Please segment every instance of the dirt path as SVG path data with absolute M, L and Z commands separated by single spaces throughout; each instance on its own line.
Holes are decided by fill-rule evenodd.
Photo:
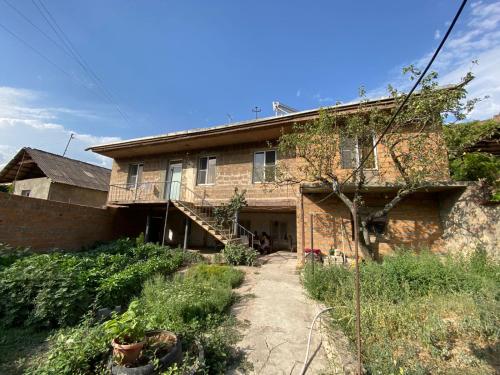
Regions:
M 296 270 L 296 253 L 278 252 L 265 257 L 263 266 L 256 268 L 245 267 L 246 274 L 245 283 L 236 291 L 245 298 L 234 307 L 234 313 L 238 320 L 247 323 L 243 333 L 244 337 L 238 346 L 247 354 L 248 361 L 253 363 L 253 374 L 299 374 L 302 368 L 310 326 L 317 309 L 315 303 L 305 295 Z M 308 374 L 317 374 L 328 373 L 326 356 L 322 347 L 319 332 L 315 329 L 310 352 L 313 359 L 309 361 Z

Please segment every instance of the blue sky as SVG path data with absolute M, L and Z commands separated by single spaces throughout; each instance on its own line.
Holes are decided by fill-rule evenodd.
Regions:
M 0 0 L 0 167 L 24 144 L 61 154 L 71 131 L 77 136 L 70 146 L 68 156 L 109 166 L 109 160 L 83 150 L 89 145 L 192 128 L 204 127 L 253 118 L 252 107 L 262 108 L 261 117 L 272 115 L 272 101 L 276 99 L 300 110 L 355 100 L 360 85 L 364 85 L 371 96 L 379 97 L 388 83 L 406 87 L 400 76 L 401 67 L 410 63 L 423 66 L 458 8 L 459 1 L 308 1 L 98 1 Z M 480 64 L 472 68 L 478 77 L 471 86 L 472 96 L 490 95 L 472 114 L 471 118 L 487 118 L 500 111 L 500 2 L 471 0 L 435 67 L 442 74 L 442 84 L 457 81 L 471 65 L 472 60 L 478 59 Z M 36 6 L 45 6 L 80 54 L 112 94 L 113 100 L 105 100 L 100 89 L 75 61 L 53 43 L 62 44 Z M 51 64 L 4 29 L 10 30 L 49 59 Z M 26 18 L 43 31 L 49 39 L 28 22 Z

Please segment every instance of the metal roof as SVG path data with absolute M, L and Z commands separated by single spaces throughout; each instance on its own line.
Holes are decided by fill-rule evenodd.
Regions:
M 209 127 L 191 129 L 167 133 L 153 136 L 148 136 L 101 144 L 89 147 L 85 150 L 91 150 L 95 152 L 103 148 L 117 146 L 124 146 L 141 142 L 164 140 L 171 138 L 182 136 L 189 136 L 201 134 L 208 132 L 230 130 L 230 129 L 262 124 L 290 121 L 317 114 L 322 109 L 328 110 L 337 109 L 340 111 L 349 110 L 359 105 L 360 101 L 356 101 L 343 104 L 339 104 L 331 106 L 311 109 L 296 112 L 280 116 L 271 116 L 263 118 L 248 120 Z M 369 105 L 390 104 L 394 103 L 395 99 L 387 97 L 373 99 L 366 102 Z
M 0 183 L 14 182 L 14 179 L 21 180 L 40 177 L 47 177 L 54 182 L 76 186 L 95 190 L 108 191 L 111 172 L 109 169 L 41 150 L 25 147 L 18 152 L 14 157 L 0 172 Z

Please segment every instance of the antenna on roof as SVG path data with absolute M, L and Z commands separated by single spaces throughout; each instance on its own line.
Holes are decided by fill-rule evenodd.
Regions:
M 258 113 L 262 111 L 261 110 L 258 106 L 255 106 L 253 110 L 252 108 L 252 112 L 256 113 L 255 114 L 255 118 L 257 119 L 258 117 Z
M 64 157 L 67 151 L 69 145 L 71 141 L 74 137 L 74 133 L 71 133 L 68 141 L 62 156 Z
M 274 112 L 276 117 L 281 116 L 292 113 L 299 112 L 296 109 L 279 102 L 280 101 L 273 101 L 272 103 Z

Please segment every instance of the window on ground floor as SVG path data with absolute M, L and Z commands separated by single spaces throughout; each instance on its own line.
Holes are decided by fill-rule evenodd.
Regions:
M 21 196 L 24 196 L 29 197 L 31 192 L 31 190 L 22 190 L 21 192 Z

